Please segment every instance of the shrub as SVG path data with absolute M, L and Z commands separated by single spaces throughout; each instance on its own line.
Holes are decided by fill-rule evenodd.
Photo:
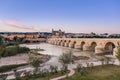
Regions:
M 12 56 L 17 54 L 26 53 L 29 51 L 30 51 L 30 49 L 26 47 L 13 46 L 8 46 L 10 47 L 0 48 L 0 56 L 3 57 Z
M 8 75 L 6 74 L 2 74 L 1 72 L 0 76 L 0 80 L 6 80 L 6 79 Z
M 3 72 L 9 71 L 13 69 L 18 67 L 28 65 L 26 64 L 12 64 L 14 65 L 9 65 L 0 67 L 0 73 Z

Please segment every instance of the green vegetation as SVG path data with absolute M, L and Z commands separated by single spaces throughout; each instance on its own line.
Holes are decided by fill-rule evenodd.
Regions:
M 14 75 L 16 80 L 20 80 L 21 76 L 21 75 L 18 71 L 17 73 L 17 69 L 14 70 Z
M 61 71 L 58 71 L 58 66 L 57 66 L 50 65 L 50 68 L 48 69 L 41 69 L 41 68 L 40 64 L 43 63 L 43 62 L 40 56 L 38 56 L 37 50 L 32 50 L 29 54 L 29 58 L 28 62 L 31 66 L 35 68 L 33 71 L 25 72 L 24 71 L 25 76 L 20 78 L 21 73 L 19 71 L 18 73 L 16 69 L 14 72 L 15 76 L 16 79 L 14 80 L 50 80 L 52 78 L 61 76 L 66 74 L 70 72 L 68 70 L 64 71 L 63 70 L 61 67 Z M 71 61 L 71 56 L 72 56 L 71 53 L 66 55 L 68 56 L 66 57 L 70 57 L 70 58 L 67 58 L 67 61 L 69 59 L 69 61 Z
M 3 72 L 11 71 L 11 70 L 22 66 L 29 65 L 26 63 L 24 64 L 16 64 L 3 66 L 0 67 L 0 73 Z
M 6 80 L 6 79 L 8 75 L 6 74 L 0 73 L 0 80 Z
M 14 38 L 12 42 L 11 44 L 11 42 L 7 42 L 6 44 L 5 40 L 5 38 L 3 42 L 3 37 L 0 36 L 0 57 L 4 57 L 16 55 L 16 54 L 27 53 L 29 50 L 30 52 L 30 49 L 25 47 L 21 47 L 19 46 L 19 42 L 20 42 L 24 39 L 18 39 L 20 38 L 14 37 Z
M 0 36 L 0 47 L 2 44 L 2 36 Z
M 68 78 L 69 79 L 61 79 L 64 80 L 120 80 L 120 76 L 119 78 L 120 74 L 120 67 L 115 65 L 107 64 L 109 65 L 96 66 L 92 68 L 92 70 L 88 68 L 87 71 L 88 72 L 84 74 L 86 75 L 81 75 L 81 74 L 77 69 L 76 72 L 73 76 Z
M 20 78 L 19 80 L 49 80 L 53 78 L 65 75 L 67 73 L 70 73 L 69 72 L 68 70 L 66 73 L 62 74 L 61 75 L 61 71 L 56 72 L 58 73 L 53 73 L 52 71 L 52 73 L 47 70 L 43 70 L 45 71 L 35 75 L 33 75 L 29 73 L 27 73 L 25 77 Z M 15 78 L 14 80 L 16 80 Z
M 74 62 L 72 52 L 71 51 L 68 53 L 64 53 L 59 57 L 59 61 L 62 65 L 62 68 L 65 73 L 68 69 L 68 64 L 73 63 Z
M 43 63 L 42 59 L 37 55 L 37 51 L 31 51 L 29 54 L 29 60 L 28 61 L 29 65 L 30 65 L 35 68 L 34 73 L 35 76 L 38 72 L 40 68 L 40 64 Z
M 46 51 L 43 49 L 38 48 L 40 49 L 32 49 L 30 50 L 41 51 Z
M 12 56 L 17 54 L 26 53 L 31 50 L 28 49 L 30 48 L 16 46 L 1 46 L 0 49 L 0 56 L 3 57 Z
M 67 79 L 61 79 L 64 80 L 120 80 L 120 67 L 116 65 L 109 64 L 100 66 L 94 66 L 92 65 L 88 67 L 83 67 L 83 66 L 79 64 L 77 67 L 76 72 L 73 76 L 69 77 L 65 78 Z M 28 75 L 24 77 L 19 79 L 20 80 L 50 80 L 52 78 L 64 75 L 68 73 L 69 72 L 67 72 L 63 74 L 61 74 L 61 71 L 56 72 L 55 69 L 54 70 L 52 65 L 51 68 L 52 72 L 47 71 L 49 70 L 44 70 L 40 73 L 35 75 L 30 74 L 26 74 Z
M 58 73 L 58 67 L 56 66 L 50 65 L 50 70 L 52 74 L 57 73 Z

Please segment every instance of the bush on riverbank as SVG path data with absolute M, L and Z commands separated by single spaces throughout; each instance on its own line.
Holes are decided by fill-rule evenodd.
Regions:
M 29 64 L 25 63 L 23 64 L 16 64 L 3 66 L 0 67 L 0 73 L 10 71 L 13 69 L 14 69 L 18 67 L 27 65 Z
M 49 80 L 53 78 L 57 78 L 56 77 L 62 76 L 69 73 L 70 71 L 65 72 L 67 73 L 61 73 L 61 71 L 55 72 L 54 73 L 49 71 L 48 69 L 44 69 L 42 70 L 41 70 L 39 74 L 34 74 L 36 75 L 32 74 L 30 73 L 32 72 L 25 72 L 25 76 L 20 78 L 20 80 Z M 15 80 L 17 79 L 12 79 Z
M 3 57 L 12 56 L 17 54 L 26 53 L 29 51 L 30 51 L 30 49 L 26 47 L 12 46 L 8 47 L 0 47 L 0 56 Z

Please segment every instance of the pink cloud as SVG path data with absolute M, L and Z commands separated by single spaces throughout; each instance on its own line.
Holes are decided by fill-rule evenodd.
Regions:
M 6 20 L 8 21 L 3 21 L 3 23 L 11 27 L 17 28 L 20 29 L 25 29 L 23 30 L 27 29 L 26 30 L 39 31 L 34 28 L 30 26 L 24 25 L 18 22 L 18 20 Z

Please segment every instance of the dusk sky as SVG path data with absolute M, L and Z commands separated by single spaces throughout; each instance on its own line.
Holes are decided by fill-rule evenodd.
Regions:
M 120 0 L 0 0 L 0 31 L 20 31 L 18 32 L 25 31 L 51 31 L 52 28 L 57 29 L 61 29 L 67 32 L 84 33 L 96 32 L 97 33 L 106 33 L 104 32 L 111 33 L 120 33 Z

